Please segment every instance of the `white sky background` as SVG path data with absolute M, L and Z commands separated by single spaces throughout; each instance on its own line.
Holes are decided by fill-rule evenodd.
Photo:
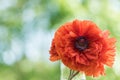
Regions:
M 28 30 L 29 31 L 25 30 L 26 32 L 25 37 L 26 35 L 25 48 L 25 53 L 27 58 L 31 61 L 36 62 L 44 60 L 48 62 L 49 60 L 49 50 L 51 41 L 53 36 L 53 32 L 45 32 L 43 28 L 42 30 L 42 26 L 41 29 L 34 31 L 31 30 L 31 27 L 29 27 L 35 16 L 35 14 L 33 10 L 31 9 L 25 9 L 27 10 L 23 11 L 23 24 L 24 22 L 23 27 L 24 25 L 25 29 L 30 29 Z M 18 60 L 20 60 L 22 56 L 23 52 L 22 54 L 22 49 L 23 49 L 21 41 L 16 39 L 13 39 L 11 46 L 12 46 L 11 50 L 7 51 L 4 52 L 3 55 L 4 62 L 7 64 L 12 64 Z M 6 10 L 8 8 L 12 6 L 14 6 L 16 0 L 0 0 L 0 11 Z M 3 32 L 0 32 L 1 37 L 6 31 L 7 33 L 7 30 L 4 30 L 4 32 L 1 30 L 0 31 L 1 31 Z M 43 27 L 43 24 L 42 25 Z M 3 28 L 0 28 L 1 29 Z

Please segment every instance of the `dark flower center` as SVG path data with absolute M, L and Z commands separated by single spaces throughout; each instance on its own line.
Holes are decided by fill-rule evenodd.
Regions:
M 81 36 L 77 38 L 76 37 L 75 44 L 75 48 L 76 48 L 81 51 L 85 50 L 88 46 L 88 42 L 86 38 L 82 36 Z

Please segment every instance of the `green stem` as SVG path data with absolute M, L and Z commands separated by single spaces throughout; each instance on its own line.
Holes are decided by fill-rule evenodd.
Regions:
M 76 72 L 72 70 L 70 70 L 70 74 L 68 78 L 68 80 L 72 80 L 79 72 L 79 71 Z M 75 72 L 75 73 L 74 74 L 74 72 Z

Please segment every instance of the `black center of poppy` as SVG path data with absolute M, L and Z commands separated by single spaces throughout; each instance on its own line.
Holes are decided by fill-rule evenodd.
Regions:
M 81 36 L 77 38 L 76 39 L 75 44 L 75 48 L 76 48 L 81 51 L 85 50 L 88 46 L 88 42 L 86 38 L 82 36 Z

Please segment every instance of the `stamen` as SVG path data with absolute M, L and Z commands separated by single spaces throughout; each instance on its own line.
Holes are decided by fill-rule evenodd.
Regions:
M 88 46 L 88 42 L 86 38 L 82 36 L 78 37 L 75 41 L 75 48 L 76 48 L 81 51 L 85 50 Z

